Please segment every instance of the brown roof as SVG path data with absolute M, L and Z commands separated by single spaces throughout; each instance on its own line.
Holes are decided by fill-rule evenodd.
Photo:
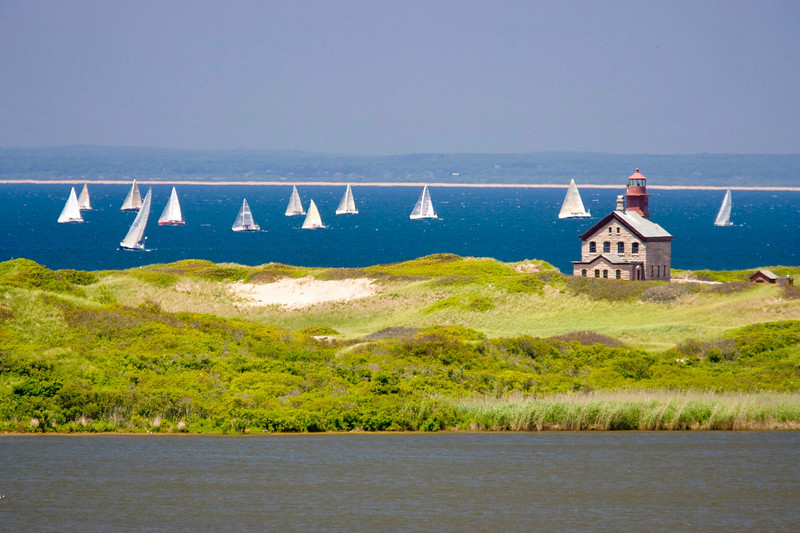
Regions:
M 778 279 L 778 276 L 770 271 L 766 269 L 762 269 L 757 271 L 757 272 L 750 276 L 750 280 L 760 274 L 769 279 L 776 280 Z

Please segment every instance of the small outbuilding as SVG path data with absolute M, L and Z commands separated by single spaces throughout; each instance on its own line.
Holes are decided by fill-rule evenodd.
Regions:
M 781 277 L 766 269 L 760 269 L 749 277 L 750 281 L 754 283 L 766 283 L 782 285 L 793 285 L 793 278 L 790 276 Z

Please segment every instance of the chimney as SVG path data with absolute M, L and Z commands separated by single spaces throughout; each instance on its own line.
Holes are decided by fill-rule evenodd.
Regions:
M 622 195 L 618 195 L 617 198 L 616 207 L 616 211 L 625 213 L 625 205 L 624 196 Z

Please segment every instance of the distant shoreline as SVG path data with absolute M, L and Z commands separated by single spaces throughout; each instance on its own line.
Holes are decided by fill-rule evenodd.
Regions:
M 287 186 L 292 185 L 301 186 L 346 186 L 348 182 L 312 181 L 210 181 L 188 180 L 137 180 L 140 185 L 188 185 L 211 186 Z M 388 187 L 421 187 L 425 185 L 432 187 L 490 188 L 566 189 L 569 184 L 511 184 L 465 183 L 416 182 L 349 182 L 353 186 Z M 780 186 L 733 186 L 729 187 L 719 186 L 685 186 L 649 185 L 650 190 L 724 190 L 728 189 L 740 191 L 791 191 L 800 192 L 800 187 Z M 66 179 L 43 180 L 27 179 L 7 179 L 0 181 L 0 185 L 31 184 L 52 184 L 81 185 L 85 183 L 108 185 L 129 185 L 132 180 L 88 180 Z M 584 184 L 578 186 L 582 189 L 625 189 L 624 184 Z

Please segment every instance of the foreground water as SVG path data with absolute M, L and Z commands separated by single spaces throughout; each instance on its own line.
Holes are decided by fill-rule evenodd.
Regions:
M 291 186 L 177 186 L 187 224 L 182 227 L 160 227 L 155 223 L 167 200 L 171 185 L 153 186 L 153 211 L 146 231 L 149 253 L 117 251 L 135 215 L 119 211 L 129 185 L 90 185 L 95 210 L 84 214 L 84 224 L 60 224 L 56 221 L 70 190 L 64 184 L 0 185 L 0 261 L 23 256 L 52 268 L 103 269 L 125 268 L 191 258 L 254 265 L 275 262 L 304 266 L 354 267 L 407 260 L 439 252 L 512 261 L 536 258 L 548 261 L 565 272 L 571 272 L 571 261 L 580 259 L 579 235 L 615 207 L 615 197 L 625 189 L 582 189 L 583 200 L 594 216 L 588 220 L 557 220 L 557 215 L 566 189 L 473 188 L 443 187 L 430 189 L 439 220 L 412 221 L 408 218 L 421 188 L 353 186 L 359 215 L 333 215 L 345 187 L 300 185 L 299 190 L 305 206 L 313 198 L 329 230 L 300 230 L 303 217 L 285 217 L 284 213 Z M 652 219 L 674 235 L 672 263 L 674 268 L 699 269 L 740 269 L 760 266 L 800 264 L 800 192 L 733 191 L 733 227 L 714 227 L 713 221 L 725 191 L 652 190 L 650 202 Z M 243 198 L 247 199 L 263 232 L 252 234 L 236 234 L 230 229 Z
M 794 531 L 800 520 L 800 432 L 629 432 L 605 433 L 304 435 L 249 437 L 147 436 L 0 436 L 0 529 L 8 531 L 286 531 L 333 530 L 384 531 L 550 531 L 573 530 L 612 531 Z

